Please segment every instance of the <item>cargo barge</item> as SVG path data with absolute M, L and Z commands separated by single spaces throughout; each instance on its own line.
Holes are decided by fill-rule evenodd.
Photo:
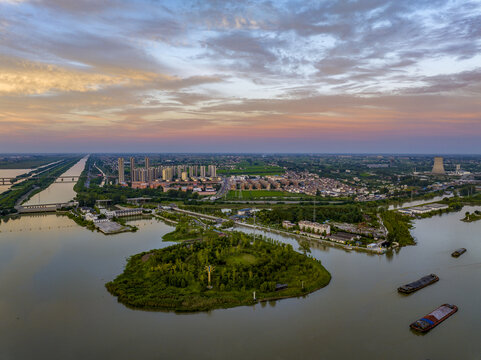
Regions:
M 439 277 L 438 276 L 434 274 L 430 274 L 430 275 L 425 276 L 416 281 L 409 283 L 398 288 L 398 292 L 408 294 L 414 292 L 431 284 L 438 281 Z
M 451 257 L 456 257 L 456 258 L 460 256 L 466 252 L 467 250 L 465 248 L 461 248 L 459 249 L 458 249 L 451 254 L 453 256 Z
M 458 307 L 455 305 L 448 304 L 444 304 L 439 307 L 433 311 L 422 318 L 409 325 L 414 330 L 421 332 L 427 332 L 458 311 Z

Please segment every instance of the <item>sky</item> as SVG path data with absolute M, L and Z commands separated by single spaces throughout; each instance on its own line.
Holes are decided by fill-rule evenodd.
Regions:
M 185 1 L 33 0 L 0 0 L 0 152 L 232 152 L 401 153 L 481 153 L 481 0 L 465 1 L 411 0 L 315 1 L 244 1 L 214 0 Z

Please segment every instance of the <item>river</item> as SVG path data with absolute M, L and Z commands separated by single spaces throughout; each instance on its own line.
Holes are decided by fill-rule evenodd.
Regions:
M 55 182 L 48 187 L 44 190 L 38 193 L 33 196 L 26 202 L 22 205 L 54 204 L 52 203 L 64 203 L 68 202 L 73 199 L 77 195 L 73 189 L 75 182 L 69 182 L 63 183 Z M 79 176 L 82 172 L 84 170 L 88 155 L 79 161 L 64 173 L 63 172 L 62 176 Z
M 13 178 L 19 175 L 27 173 L 31 171 L 31 169 L 0 169 L 0 178 L 4 177 L 9 178 Z M 7 184 L 6 182 L 4 186 L 0 181 L 0 194 L 8 190 L 12 185 L 9 181 Z
M 405 208 L 413 206 L 419 206 L 425 204 L 443 200 L 445 198 L 449 198 L 455 195 L 451 194 L 450 194 L 448 195 L 436 196 L 430 199 L 422 200 L 409 201 L 407 202 L 397 204 L 393 204 L 388 207 L 389 210 L 391 210 L 399 208 Z
M 139 232 L 107 236 L 81 228 L 68 218 L 55 215 L 24 216 L 0 224 L 0 358 L 5 359 L 232 359 L 437 359 L 480 359 L 481 307 L 481 288 L 479 284 L 481 273 L 481 222 L 467 223 L 459 221 L 465 211 L 474 211 L 470 206 L 462 211 L 415 221 L 413 232 L 419 245 L 405 248 L 389 256 L 372 255 L 330 247 L 319 246 L 312 248 L 312 255 L 321 260 L 333 277 L 328 286 L 306 297 L 196 314 L 181 314 L 132 310 L 120 304 L 104 289 L 104 283 L 112 279 L 121 272 L 128 256 L 139 252 L 170 245 L 161 241 L 162 235 L 172 230 L 171 226 L 155 220 L 136 220 L 131 222 L 139 227 Z M 425 336 L 414 334 L 407 325 L 447 301 L 459 306 L 460 311 Z M 409 296 L 397 294 L 396 287 L 433 272 L 440 276 L 439 282 Z M 468 252 L 456 260 L 449 254 L 458 247 L 466 247 Z M 272 233 L 273 238 L 298 246 L 295 240 Z

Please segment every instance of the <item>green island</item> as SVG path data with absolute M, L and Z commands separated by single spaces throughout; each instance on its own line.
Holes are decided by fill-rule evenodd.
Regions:
M 465 217 L 462 219 L 461 220 L 465 222 L 472 222 L 476 221 L 481 220 L 481 211 L 477 210 L 476 209 L 473 213 L 467 212 L 465 213 Z
M 330 273 L 317 260 L 297 252 L 289 245 L 264 238 L 255 239 L 250 235 L 238 232 L 223 234 L 213 232 L 205 235 L 202 241 L 187 241 L 161 249 L 140 253 L 130 257 L 122 274 L 106 285 L 107 290 L 113 295 L 118 297 L 119 302 L 129 307 L 148 310 L 168 310 L 182 312 L 207 311 L 213 309 L 252 305 L 259 301 L 264 301 L 303 296 L 315 291 L 327 285 L 331 278 Z M 209 284 L 209 265 L 211 279 Z

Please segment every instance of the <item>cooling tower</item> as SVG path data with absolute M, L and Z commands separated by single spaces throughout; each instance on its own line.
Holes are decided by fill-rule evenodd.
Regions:
M 445 172 L 443 162 L 443 158 L 441 157 L 435 157 L 434 160 L 434 165 L 432 171 L 433 174 L 445 174 Z

